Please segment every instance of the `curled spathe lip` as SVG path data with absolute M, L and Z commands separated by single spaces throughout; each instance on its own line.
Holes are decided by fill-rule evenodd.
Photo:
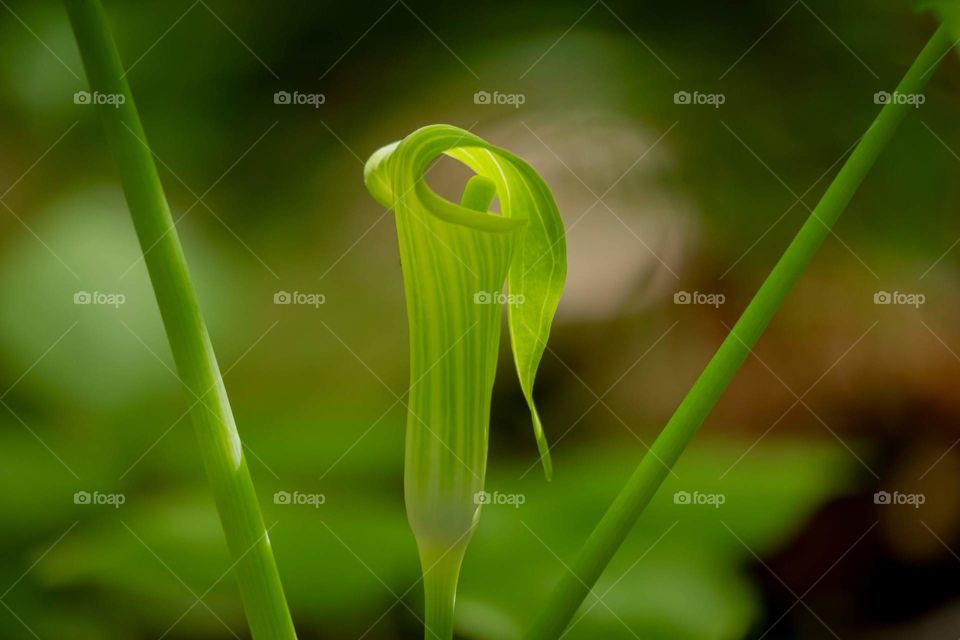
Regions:
M 523 209 L 508 212 L 509 202 L 505 203 L 503 216 L 480 212 L 450 201 L 436 194 L 423 179 L 423 175 L 429 165 L 441 155 L 445 154 L 468 165 L 480 175 L 487 175 L 482 167 L 509 165 L 535 174 L 523 161 L 504 150 L 489 144 L 477 136 L 461 129 L 447 125 L 430 125 L 417 130 L 402 140 L 383 147 L 374 153 L 366 163 L 364 173 L 365 183 L 372 195 L 382 206 L 395 211 L 404 200 L 408 205 L 419 204 L 427 212 L 446 222 L 484 231 L 505 232 L 517 230 L 525 226 L 528 220 Z M 499 176 L 502 183 L 509 179 L 505 176 Z M 487 176 L 496 183 L 492 176 Z

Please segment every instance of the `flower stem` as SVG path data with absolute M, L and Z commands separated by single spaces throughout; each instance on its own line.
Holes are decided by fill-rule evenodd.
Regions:
M 528 635 L 528 639 L 554 639 L 560 636 L 662 482 L 719 399 L 842 212 L 912 106 L 891 99 L 881 110 L 809 217 L 707 366 L 683 400 L 659 436 L 589 537 L 579 555 L 562 577 Z M 953 45 L 953 41 L 941 27 L 931 38 L 897 87 L 899 94 L 914 94 L 921 91 L 933 69 Z
M 456 592 L 461 565 L 467 545 L 465 541 L 448 550 L 438 549 L 436 554 L 427 549 L 421 553 L 421 563 L 423 571 L 425 606 L 425 640 L 449 640 L 453 638 Z
M 295 640 L 296 636 L 265 527 L 224 386 L 188 270 L 185 257 L 116 47 L 100 0 L 65 0 L 92 92 L 121 97 L 99 107 L 108 142 L 116 159 L 121 181 L 161 313 L 180 378 L 195 398 L 190 412 L 198 436 L 200 448 L 238 580 L 250 630 L 255 640 Z

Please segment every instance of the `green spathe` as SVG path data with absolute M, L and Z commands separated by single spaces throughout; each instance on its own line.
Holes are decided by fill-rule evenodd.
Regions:
M 502 308 L 506 304 L 512 349 L 521 387 L 531 412 L 536 440 L 547 477 L 551 474 L 550 454 L 533 399 L 533 383 L 564 284 L 566 268 L 563 226 L 555 202 L 541 178 L 522 160 L 457 127 L 437 125 L 423 128 L 373 154 L 365 167 L 365 181 L 374 198 L 396 214 L 408 314 L 411 364 L 405 458 L 405 497 L 409 521 L 416 537 L 424 571 L 428 637 L 451 638 L 454 594 L 462 556 L 478 518 L 486 468 L 491 394 L 497 364 Z M 443 153 L 464 163 L 477 173 L 467 184 L 460 204 L 449 202 L 433 192 L 422 177 L 429 167 Z M 501 215 L 487 211 L 495 195 L 499 197 Z

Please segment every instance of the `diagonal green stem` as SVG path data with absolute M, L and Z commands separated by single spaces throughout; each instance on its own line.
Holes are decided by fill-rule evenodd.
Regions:
M 224 386 L 188 270 L 186 261 L 145 135 L 100 0 L 65 0 L 92 91 L 125 98 L 117 108 L 110 104 L 99 107 L 108 141 L 117 162 L 121 180 L 181 380 L 196 399 L 190 411 L 238 580 L 250 630 L 255 640 L 295 640 L 296 636 L 265 527 Z
M 527 637 L 531 639 L 554 639 L 560 637 L 581 604 L 675 463 L 719 399 L 842 212 L 912 106 L 891 101 L 880 112 L 813 211 L 731 331 L 592 533 L 568 572 L 563 575 Z M 897 87 L 898 93 L 913 94 L 921 91 L 933 69 L 954 44 L 942 27 L 931 38 Z

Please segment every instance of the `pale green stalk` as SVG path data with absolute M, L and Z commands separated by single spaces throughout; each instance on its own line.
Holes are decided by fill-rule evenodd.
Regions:
M 903 119 L 915 107 L 891 101 L 881 110 L 811 214 L 731 331 L 588 539 L 579 555 L 567 568 L 527 637 L 531 639 L 554 639 L 560 636 L 689 442 L 719 399 L 844 209 Z M 954 44 L 942 27 L 931 38 L 897 87 L 900 94 L 919 94 L 939 61 Z
M 118 109 L 109 104 L 99 107 L 108 142 L 117 162 L 121 180 L 180 377 L 193 395 L 191 414 L 240 589 L 250 630 L 255 640 L 294 640 L 296 636 L 263 520 L 221 376 L 187 268 L 186 261 L 150 150 L 102 7 L 99 0 L 65 0 L 92 91 L 125 97 Z

